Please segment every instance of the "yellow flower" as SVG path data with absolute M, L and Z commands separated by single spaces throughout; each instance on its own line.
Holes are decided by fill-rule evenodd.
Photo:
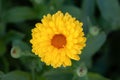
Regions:
M 79 54 L 81 54 L 81 50 L 85 47 L 86 37 L 85 39 L 83 30 L 82 26 L 83 24 L 84 23 L 80 22 L 74 18 L 68 13 L 63 14 L 61 11 L 58 11 L 58 12 L 52 15 L 48 13 L 46 17 L 45 15 L 41 21 L 41 23 L 38 23 L 34 26 L 37 26 L 33 29 L 32 30 L 32 39 L 30 41 L 32 44 L 32 51 L 42 59 L 40 60 L 46 63 L 46 65 L 50 65 L 54 67 L 55 68 L 62 66 L 66 67 L 67 66 L 72 66 L 71 59 L 75 60 L 79 60 L 80 59 Z

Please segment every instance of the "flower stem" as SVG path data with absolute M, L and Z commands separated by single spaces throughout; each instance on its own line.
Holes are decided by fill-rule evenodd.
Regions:
M 35 69 L 32 65 L 31 70 L 32 80 L 36 80 L 35 77 Z M 33 65 L 35 64 L 33 63 L 32 63 Z

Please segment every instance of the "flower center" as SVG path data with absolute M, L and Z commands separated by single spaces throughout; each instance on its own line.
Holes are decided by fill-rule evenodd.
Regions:
M 55 35 L 54 35 L 51 41 L 51 45 L 52 45 L 57 48 L 59 49 L 64 47 L 66 44 L 66 37 L 62 34 L 57 34 Z

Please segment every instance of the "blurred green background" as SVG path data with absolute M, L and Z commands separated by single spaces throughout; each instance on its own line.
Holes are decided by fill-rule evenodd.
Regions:
M 120 80 L 120 0 L 0 0 L 0 80 Z M 84 26 L 83 26 L 85 34 L 87 38 L 87 45 L 84 49 L 81 56 L 81 60 L 79 61 L 72 61 L 73 65 L 70 67 L 53 69 L 52 67 L 46 65 L 40 61 L 40 59 L 31 52 L 31 43 L 30 45 L 29 41 L 31 38 L 31 29 L 34 28 L 35 23 L 39 22 L 42 18 L 42 16 L 47 14 L 49 13 L 53 14 L 59 10 L 63 12 L 63 13 L 68 12 L 74 17 L 84 23 Z

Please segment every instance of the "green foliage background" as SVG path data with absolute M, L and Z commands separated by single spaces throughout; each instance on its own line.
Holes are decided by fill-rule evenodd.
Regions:
M 120 42 L 119 44 L 120 36 L 120 0 L 0 0 L 0 80 L 120 80 L 120 48 Z M 40 59 L 31 52 L 31 43 L 30 45 L 29 41 L 31 38 L 31 29 L 34 28 L 35 23 L 40 22 L 42 16 L 47 14 L 50 13 L 52 14 L 60 10 L 65 13 L 68 12 L 73 16 L 84 23 L 83 27 L 87 38 L 87 45 L 83 51 L 81 56 L 81 60 L 79 61 L 73 61 L 73 65 L 70 67 L 65 67 L 67 68 L 62 67 L 60 68 L 54 69 L 51 67 L 46 65 L 40 61 Z

